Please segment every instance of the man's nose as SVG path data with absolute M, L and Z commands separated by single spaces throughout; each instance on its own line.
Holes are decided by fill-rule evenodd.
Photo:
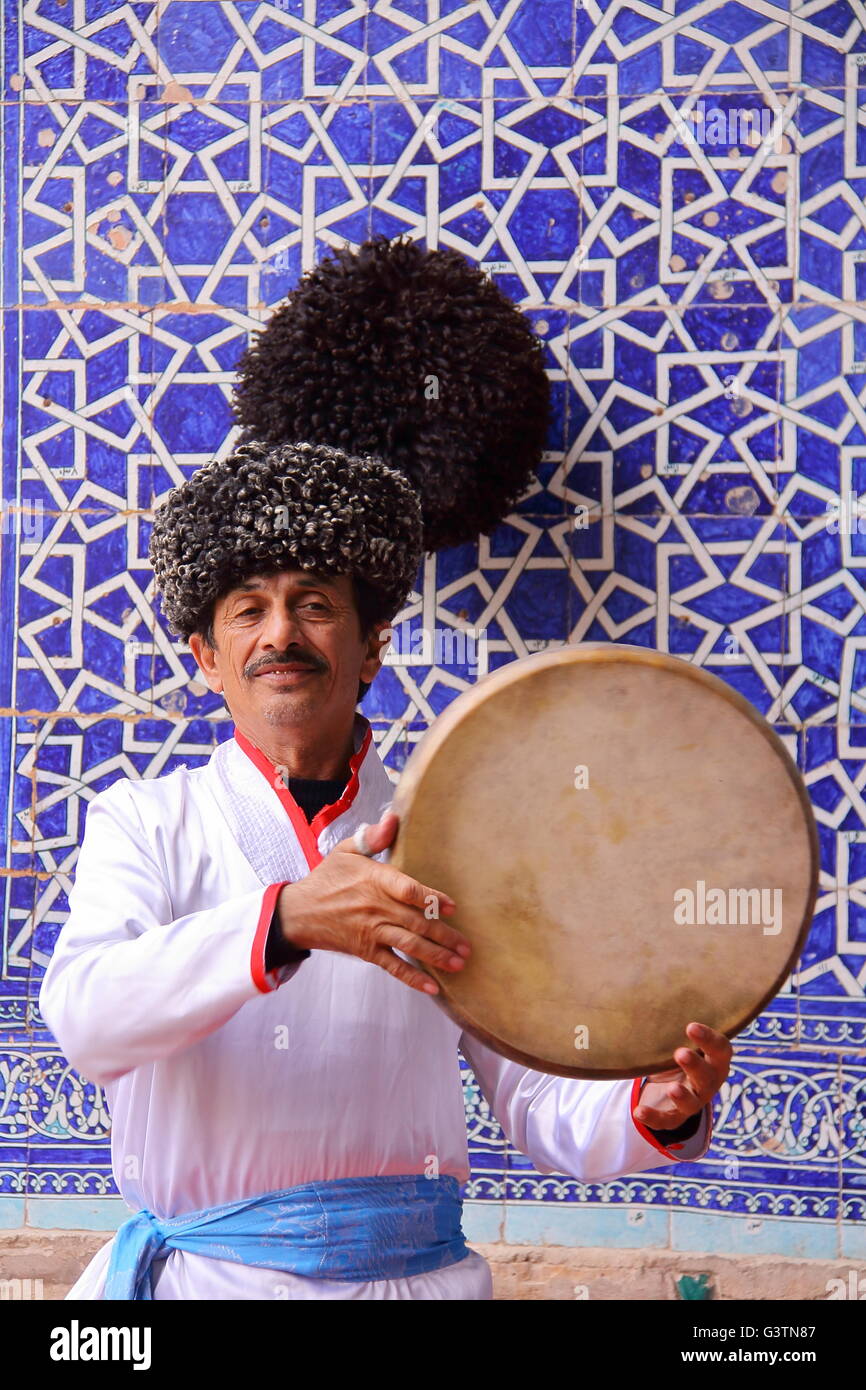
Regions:
M 300 623 L 291 609 L 285 608 L 275 604 L 269 611 L 261 633 L 261 645 L 281 651 L 292 645 L 305 646 Z

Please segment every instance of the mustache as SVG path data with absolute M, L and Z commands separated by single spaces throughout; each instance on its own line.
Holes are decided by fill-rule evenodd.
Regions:
M 316 654 L 294 649 L 261 657 L 244 668 L 244 676 L 252 679 L 262 668 L 276 664 L 305 664 L 318 671 L 327 672 L 328 666 L 324 659 Z

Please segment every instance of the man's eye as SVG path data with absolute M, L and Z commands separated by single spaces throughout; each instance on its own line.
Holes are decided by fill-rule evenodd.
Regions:
M 240 611 L 236 616 L 242 617 L 244 616 L 257 615 L 261 610 L 253 606 Z
M 318 601 L 311 601 L 301 606 L 309 609 L 312 608 L 318 609 L 322 611 L 327 611 L 327 605 Z

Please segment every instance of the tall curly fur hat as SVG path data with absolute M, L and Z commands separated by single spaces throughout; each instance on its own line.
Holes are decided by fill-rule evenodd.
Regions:
M 207 625 L 213 600 L 257 571 L 293 566 L 336 574 L 352 572 L 376 587 L 388 616 L 399 610 L 412 588 L 422 551 L 422 527 L 418 495 L 402 475 L 374 457 L 357 458 L 325 445 L 302 442 L 275 446 L 252 443 L 239 447 L 233 455 L 200 468 L 156 510 L 150 546 L 151 559 L 169 626 L 186 639 Z
M 477 267 L 453 250 L 428 251 L 414 242 L 377 236 L 355 251 L 342 247 L 306 273 L 239 361 L 234 409 L 242 428 L 241 445 L 231 457 L 200 469 L 157 509 L 150 554 L 167 619 L 186 638 L 210 611 L 214 599 L 255 570 L 288 564 L 360 575 L 374 586 L 393 616 L 410 592 L 422 554 L 490 533 L 524 491 L 543 454 L 551 395 L 540 343 L 520 311 Z
M 353 454 L 375 454 L 408 476 L 421 497 L 425 551 L 472 541 L 494 529 L 525 490 L 541 458 L 547 433 L 550 392 L 541 343 L 520 310 L 484 273 L 455 250 L 428 250 L 414 242 L 377 236 L 362 244 L 356 253 L 342 247 L 306 274 L 239 361 L 234 407 L 245 438 L 276 442 L 301 439 L 335 445 Z

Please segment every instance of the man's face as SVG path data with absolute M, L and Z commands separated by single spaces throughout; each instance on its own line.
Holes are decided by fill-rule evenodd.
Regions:
M 263 723 L 273 726 L 343 721 L 357 703 L 359 680 L 371 681 L 381 664 L 376 631 L 369 639 L 362 638 L 350 575 L 329 576 L 293 568 L 251 577 L 216 601 L 213 626 L 215 645 L 212 649 L 198 633 L 190 637 L 189 645 L 211 689 L 222 694 L 234 721 L 250 727 Z

